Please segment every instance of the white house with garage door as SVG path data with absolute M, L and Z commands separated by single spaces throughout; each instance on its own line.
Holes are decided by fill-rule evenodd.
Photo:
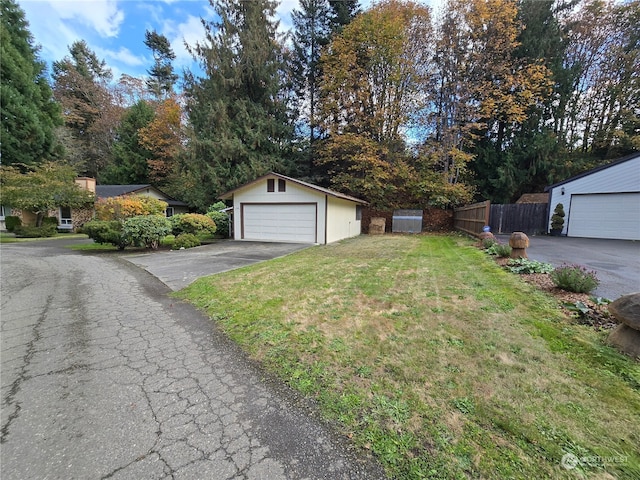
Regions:
M 565 212 L 565 220 L 563 234 L 573 237 L 606 238 L 611 239 L 640 240 L 640 153 L 634 153 L 611 163 L 594 169 L 547 187 L 545 191 L 550 192 L 548 223 L 557 204 L 562 202 Z
M 367 202 L 344 194 L 272 172 L 253 181 L 224 194 L 220 198 L 226 200 L 233 200 L 233 239 L 240 240 L 307 243 L 324 244 L 359 235 L 361 231 L 361 209 Z

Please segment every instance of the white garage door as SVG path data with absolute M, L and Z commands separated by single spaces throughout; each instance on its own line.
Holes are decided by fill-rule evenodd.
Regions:
M 246 240 L 257 240 L 310 243 L 317 243 L 317 231 L 316 227 L 317 209 L 317 204 L 243 204 L 242 209 L 242 238 Z
M 568 224 L 568 235 L 575 237 L 606 238 L 615 239 L 640 240 L 640 193 L 626 193 L 622 194 L 606 194 L 572 195 Z

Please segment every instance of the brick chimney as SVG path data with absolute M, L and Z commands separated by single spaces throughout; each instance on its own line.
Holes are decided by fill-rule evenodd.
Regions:
M 78 177 L 75 181 L 80 187 L 91 192 L 95 194 L 96 188 L 96 179 L 89 177 Z

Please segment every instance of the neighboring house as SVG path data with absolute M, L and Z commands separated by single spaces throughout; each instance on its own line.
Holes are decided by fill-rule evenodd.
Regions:
M 545 188 L 545 191 L 550 193 L 548 218 L 548 226 L 552 214 L 557 204 L 562 202 L 565 212 L 564 235 L 575 237 L 606 238 L 613 239 L 640 240 L 640 153 L 634 153 L 611 163 L 591 170 Z
M 166 202 L 168 205 L 165 211 L 166 216 L 169 217 L 178 214 L 190 212 L 187 204 L 181 201 L 175 199 L 149 184 L 142 185 L 97 185 L 95 190 L 97 198 L 106 198 L 130 195 L 139 195 L 151 197 Z
M 92 219 L 94 215 L 93 202 L 85 207 L 81 208 L 59 207 L 46 213 L 48 217 L 56 217 L 58 220 L 58 230 L 65 231 L 69 231 L 81 226 Z M 0 206 L 0 230 L 6 230 L 5 219 L 6 216 L 15 216 L 19 217 L 23 225 L 36 225 L 37 214 L 31 211 L 12 208 L 8 206 Z M 95 179 L 87 177 L 79 177 L 74 181 L 82 188 L 95 193 Z
M 309 243 L 324 244 L 359 235 L 361 231 L 361 207 L 368 203 L 362 200 L 311 184 L 272 172 L 249 183 L 223 194 L 220 199 L 233 200 L 233 238 L 239 240 Z

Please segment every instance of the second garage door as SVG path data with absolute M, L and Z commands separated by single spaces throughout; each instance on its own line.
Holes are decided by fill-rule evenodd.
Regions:
M 596 194 L 572 195 L 568 227 L 568 235 L 574 237 L 605 238 L 631 240 L 640 240 L 640 193 L 624 193 L 620 194 Z
M 317 204 L 308 204 L 241 204 L 242 226 L 242 239 L 248 240 L 294 242 L 309 243 L 317 243 Z

